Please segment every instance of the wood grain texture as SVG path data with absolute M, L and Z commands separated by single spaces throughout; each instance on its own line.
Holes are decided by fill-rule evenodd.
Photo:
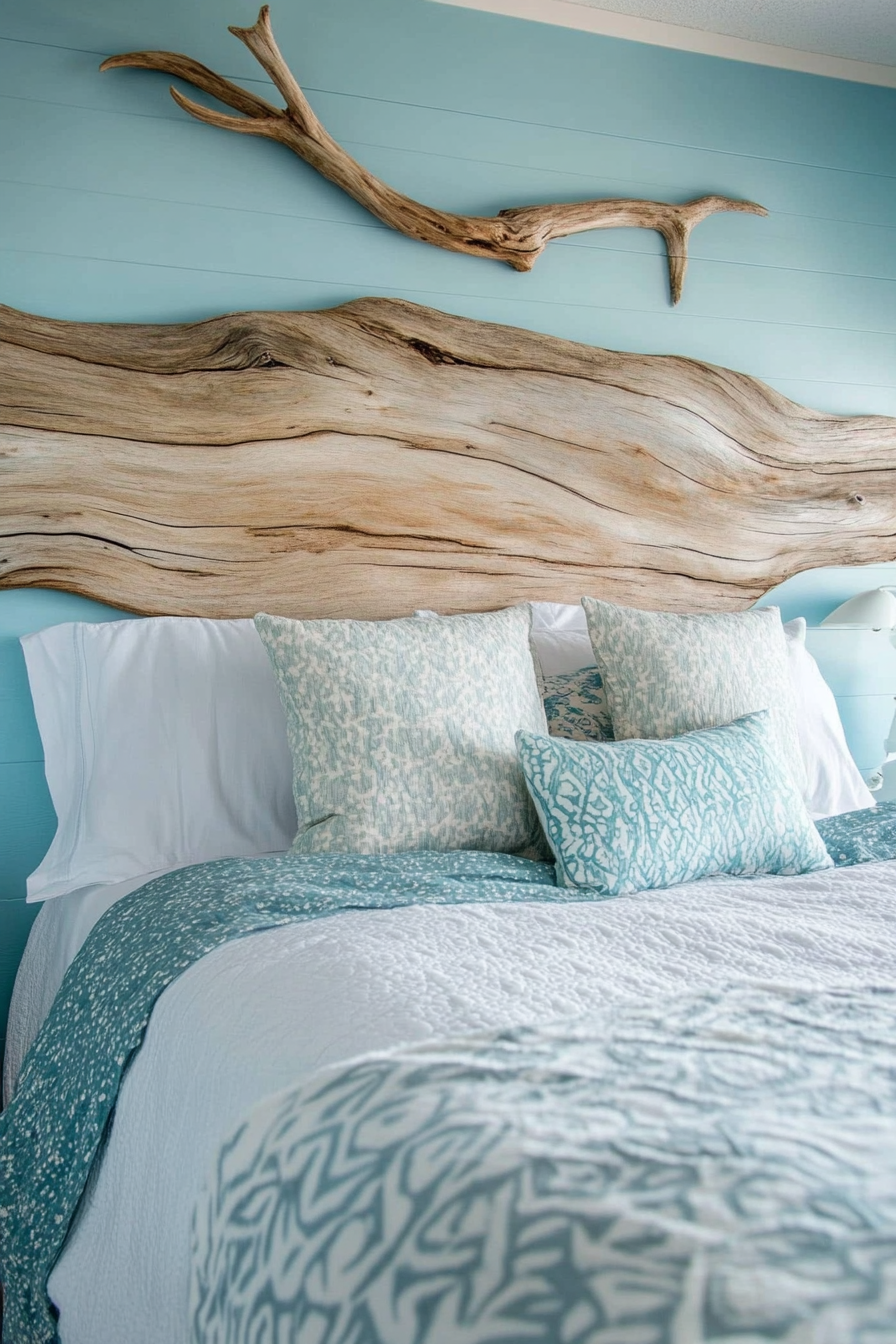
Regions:
M 686 359 L 605 351 L 385 299 L 366 299 L 324 312 L 234 314 L 187 326 L 144 326 L 68 323 L 0 309 L 0 586 L 56 586 L 138 612 L 238 616 L 264 609 L 291 616 L 386 618 L 427 606 L 446 612 L 492 608 L 526 599 L 576 601 L 583 593 L 668 610 L 738 610 L 799 569 L 896 559 L 896 419 L 839 418 L 803 409 L 750 377 Z
M 658 231 L 666 244 L 672 303 L 680 301 L 688 262 L 688 241 L 693 227 L 715 213 L 733 211 L 765 216 L 767 210 L 757 203 L 716 195 L 705 196 L 680 205 L 648 200 L 604 199 L 504 209 L 493 217 L 461 215 L 427 206 L 396 190 L 361 165 L 324 129 L 276 44 L 271 25 L 269 7 L 264 4 L 252 28 L 228 28 L 252 53 L 287 104 L 282 110 L 185 55 L 164 51 L 141 51 L 118 55 L 101 62 L 100 71 L 130 67 L 165 72 L 188 82 L 242 114 L 236 117 L 197 103 L 172 86 L 170 93 L 179 106 L 199 121 L 218 128 L 268 138 L 286 146 L 386 224 L 411 238 L 453 251 L 504 262 L 517 271 L 529 271 L 551 240 L 601 228 L 637 227 Z

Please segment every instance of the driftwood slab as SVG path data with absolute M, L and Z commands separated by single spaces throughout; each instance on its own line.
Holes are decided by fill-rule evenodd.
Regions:
M 367 299 L 324 312 L 234 314 L 187 326 L 123 326 L 55 321 L 0 308 L 0 586 L 49 586 L 75 591 L 137 612 L 239 616 L 262 610 L 296 616 L 385 618 L 426 606 L 447 612 L 492 608 L 530 598 L 575 602 L 583 594 L 672 611 L 744 608 L 774 584 L 806 567 L 896 560 L 896 418 L 837 418 L 801 408 L 750 377 L 685 359 L 609 352 L 389 300 Z

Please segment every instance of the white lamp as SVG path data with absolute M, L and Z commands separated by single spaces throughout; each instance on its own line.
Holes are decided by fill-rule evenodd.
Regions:
M 855 595 L 832 611 L 814 631 L 807 632 L 807 644 L 837 696 L 849 745 L 871 790 L 879 790 L 884 782 L 884 767 L 896 758 L 896 716 L 892 710 L 896 688 L 896 597 L 892 589 L 881 587 Z
M 881 587 L 861 593 L 841 604 L 821 622 L 821 626 L 827 628 L 872 629 L 872 630 L 893 629 L 896 625 L 896 598 L 892 589 Z

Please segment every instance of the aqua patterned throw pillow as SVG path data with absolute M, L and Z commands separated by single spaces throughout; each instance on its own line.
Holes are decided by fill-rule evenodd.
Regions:
M 666 740 L 634 740 L 612 743 L 571 742 L 523 731 L 516 736 L 523 771 L 554 856 L 560 886 L 590 888 L 607 897 L 672 885 L 712 875 L 796 874 L 832 866 L 831 860 L 789 772 L 768 713 L 763 710 L 722 727 L 700 730 Z
M 802 793 L 808 785 L 797 729 L 797 709 L 789 671 L 786 639 L 778 608 L 772 607 L 737 613 L 680 615 L 618 606 L 589 598 L 582 599 L 596 662 L 602 675 L 615 739 L 668 738 L 693 730 L 727 724 L 746 714 L 768 709 L 792 774 Z
M 272 662 L 285 711 L 294 771 L 294 792 L 299 824 L 293 853 L 351 852 L 364 853 L 465 849 L 544 854 L 544 842 L 517 756 L 514 736 L 519 729 L 545 734 L 546 722 L 530 656 L 528 607 L 519 607 L 497 612 L 426 620 L 411 618 L 380 622 L 341 620 L 297 621 L 261 614 L 255 623 Z
M 612 724 L 601 675 L 596 667 L 592 666 L 575 671 L 541 677 L 544 705 L 549 733 L 560 738 L 576 740 L 613 740 Z

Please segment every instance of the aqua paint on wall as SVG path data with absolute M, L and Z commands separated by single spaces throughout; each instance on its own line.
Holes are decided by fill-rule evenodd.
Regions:
M 253 58 L 226 32 L 226 22 L 252 22 L 255 4 L 234 0 L 232 9 L 209 0 L 87 0 L 77 6 L 36 0 L 0 18 L 0 176 L 5 201 L 0 224 L 0 299 L 62 318 L 171 321 L 242 308 L 324 307 L 365 294 L 395 295 L 461 313 L 612 347 L 691 355 L 756 374 L 803 403 L 842 412 L 896 412 L 896 91 L 765 68 L 413 0 L 331 0 L 326 4 L 274 4 L 277 39 L 330 130 L 373 171 L 419 199 L 460 211 L 489 213 L 506 206 L 607 194 L 681 199 L 713 191 L 760 200 L 771 216 L 715 216 L 695 230 L 685 300 L 670 309 L 660 239 L 640 229 L 590 233 L 552 244 L 530 275 L 413 242 L 387 229 L 282 147 L 198 125 L 172 104 L 167 77 L 129 70 L 98 74 L 101 56 L 144 46 L 182 50 L 263 92 L 270 92 Z

